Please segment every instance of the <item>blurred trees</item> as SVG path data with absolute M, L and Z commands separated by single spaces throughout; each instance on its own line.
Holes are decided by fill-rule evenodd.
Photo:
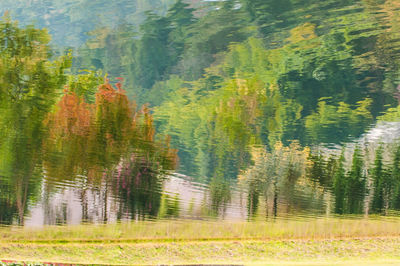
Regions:
M 24 224 L 24 216 L 29 204 L 35 201 L 36 194 L 40 188 L 42 151 L 43 143 L 46 137 L 46 128 L 43 122 L 57 99 L 57 94 L 65 83 L 66 79 L 63 71 L 70 66 L 70 57 L 66 55 L 50 62 L 51 52 L 49 45 L 50 37 L 45 30 L 36 29 L 32 27 L 21 28 L 7 16 L 0 21 L 0 82 L 1 86 L 0 93 L 0 162 L 1 188 L 0 195 L 1 207 L 6 209 L 1 222 L 6 224 L 11 223 L 15 217 L 20 224 Z
M 314 207 L 323 208 L 316 202 L 322 203 L 326 208 L 326 214 L 374 214 L 387 215 L 399 209 L 398 205 L 399 199 L 398 189 L 399 185 L 398 172 L 399 165 L 398 150 L 398 143 L 395 149 L 391 149 L 386 146 L 372 146 L 371 150 L 375 150 L 372 156 L 374 162 L 368 166 L 370 159 L 366 150 L 361 150 L 358 146 L 345 148 L 339 155 L 324 153 L 311 152 L 308 148 L 302 149 L 297 143 L 293 143 L 288 146 L 284 146 L 278 142 L 270 152 L 263 147 L 253 148 L 252 157 L 254 164 L 241 174 L 239 178 L 240 183 L 245 187 L 248 198 L 248 209 L 250 218 L 260 211 L 259 206 L 266 206 L 266 214 L 278 215 L 293 214 L 309 211 L 315 215 Z M 329 209 L 332 203 L 333 208 Z M 261 197 L 265 201 L 260 201 Z
M 79 75 L 68 75 L 68 69 L 71 65 L 71 56 L 67 55 L 52 60 L 52 51 L 49 45 L 50 38 L 46 31 L 36 29 L 31 26 L 21 28 L 6 16 L 0 23 L 0 82 L 1 86 L 0 101 L 0 208 L 5 211 L 0 217 L 1 224 L 10 224 L 16 221 L 23 226 L 28 205 L 32 205 L 40 194 L 39 189 L 47 188 L 49 193 L 54 188 L 52 181 L 60 182 L 77 181 L 84 177 L 87 184 L 98 185 L 106 190 L 129 197 L 134 189 L 139 190 L 129 202 L 136 201 L 130 212 L 156 215 L 161 198 L 160 189 L 163 176 L 170 170 L 175 168 L 177 160 L 176 151 L 170 148 L 168 139 L 156 140 L 152 116 L 148 107 L 137 108 L 134 102 L 129 100 L 122 89 L 122 78 L 115 84 L 116 90 L 100 73 L 90 72 Z M 46 175 L 46 186 L 41 185 Z M 114 178 L 124 183 L 122 187 Z M 149 209 L 147 205 L 151 205 L 154 209 Z M 105 181 L 104 174 L 109 178 Z

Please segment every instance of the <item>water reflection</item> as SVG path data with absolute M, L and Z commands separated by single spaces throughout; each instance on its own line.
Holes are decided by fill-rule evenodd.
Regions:
M 24 224 L 26 215 L 42 195 L 45 223 L 62 223 L 68 220 L 69 206 L 63 202 L 55 209 L 51 207 L 53 196 L 72 189 L 69 193 L 78 194 L 82 205 L 81 221 L 90 220 L 89 206 L 90 198 L 97 194 L 96 201 L 90 204 L 95 204 L 95 211 L 101 213 L 102 221 L 106 222 L 109 218 L 110 207 L 115 210 L 118 219 L 125 217 L 136 217 L 140 219 L 156 216 L 160 207 L 162 182 L 167 172 L 175 168 L 176 162 L 175 151 L 169 148 L 168 141 L 155 141 L 151 114 L 146 106 L 137 111 L 121 89 L 121 84 L 117 83 L 117 90 L 106 82 L 95 94 L 95 100 L 93 104 L 85 102 L 85 97 L 73 88 L 66 89 L 55 112 L 50 112 L 49 105 L 32 104 L 30 97 L 27 102 L 21 101 L 11 102 L 9 108 L 2 110 L 2 128 L 3 136 L 1 144 L 1 207 L 6 209 L 2 214 L 1 224 Z M 109 198 L 118 199 L 112 207 Z
M 93 32 L 93 38 L 77 51 L 73 69 L 77 73 L 68 75 L 73 61 L 69 53 L 53 61 L 47 32 L 30 27 L 23 29 L 6 17 L 0 24 L 0 224 L 32 225 L 158 219 L 266 219 L 278 217 L 356 214 L 386 214 L 400 209 L 400 188 L 399 109 L 397 105 L 399 93 L 399 4 L 395 1 L 315 1 L 242 0 L 238 1 L 211 1 L 209 8 L 197 12 L 180 0 L 163 17 L 149 13 L 138 33 L 123 23 L 114 29 L 105 26 Z M 150 105 L 137 106 L 126 95 L 136 94 L 139 102 L 149 101 Z M 127 77 L 108 80 L 100 70 Z M 78 74 L 83 67 L 97 70 Z

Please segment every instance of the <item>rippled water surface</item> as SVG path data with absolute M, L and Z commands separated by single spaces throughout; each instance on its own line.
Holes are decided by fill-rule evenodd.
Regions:
M 56 1 L 44 9 L 42 1 L 20 1 L 0 3 L 0 11 L 10 10 L 1 22 L 0 39 L 0 186 L 0 224 L 33 226 L 90 223 L 114 223 L 118 221 L 176 219 L 264 220 L 277 216 L 297 218 L 351 214 L 396 214 L 400 207 L 400 152 L 396 151 L 400 134 L 400 112 L 398 106 L 400 91 L 400 2 L 396 0 L 352 0 L 184 1 L 188 5 L 172 7 L 175 1 L 154 1 L 144 4 L 140 1 L 115 1 L 115 5 L 89 4 L 84 1 Z M 153 8 L 157 15 L 145 11 Z M 18 26 L 12 19 L 20 20 Z

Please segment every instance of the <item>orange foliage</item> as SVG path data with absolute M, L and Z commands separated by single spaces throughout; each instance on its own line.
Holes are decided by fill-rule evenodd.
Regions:
M 177 160 L 176 151 L 169 148 L 169 139 L 164 143 L 154 141 L 155 130 L 153 124 L 153 119 L 148 106 L 144 106 L 137 112 L 135 103 L 129 100 L 122 88 L 121 82 L 116 84 L 117 90 L 109 83 L 101 84 L 95 96 L 95 104 L 87 103 L 75 93 L 66 90 L 58 105 L 57 111 L 48 116 L 47 122 L 50 132 L 50 141 L 46 145 L 49 152 L 64 153 L 66 159 L 60 164 L 51 166 L 53 172 L 71 171 L 75 173 L 82 170 L 86 175 L 95 177 L 99 175 L 90 170 L 112 167 L 118 164 L 123 156 L 128 156 L 132 151 L 141 153 L 151 160 L 158 159 L 167 163 L 167 168 L 176 166 Z
M 144 115 L 143 116 L 143 120 L 142 131 L 143 137 L 145 141 L 153 141 L 155 130 L 153 127 L 153 118 L 151 114 L 150 113 L 150 108 L 149 110 L 148 106 L 144 105 L 141 110 L 140 114 Z
M 55 114 L 52 114 L 50 118 L 53 122 L 53 127 L 51 127 L 53 135 L 60 135 L 67 136 L 72 134 L 77 135 L 88 135 L 90 130 L 90 123 L 92 116 L 91 106 L 85 102 L 73 92 L 69 93 L 67 92 L 60 101 L 58 105 L 59 109 Z

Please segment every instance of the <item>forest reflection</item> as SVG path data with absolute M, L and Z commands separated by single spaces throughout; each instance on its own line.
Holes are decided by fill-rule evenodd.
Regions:
M 74 52 L 63 44 L 61 34 L 52 41 L 46 29 L 19 25 L 6 14 L 0 22 L 0 224 L 36 225 L 90 222 L 105 223 L 127 220 L 192 219 L 263 220 L 278 217 L 291 217 L 349 215 L 398 215 L 400 208 L 400 120 L 399 94 L 400 66 L 399 5 L 397 0 L 333 0 L 321 0 L 150 1 L 163 4 L 162 11 L 141 10 L 131 0 L 112 1 L 124 18 L 117 22 L 112 18 L 105 19 L 110 25 L 97 25 L 91 20 L 84 33 L 65 29 L 69 44 L 78 39 Z M 87 21 L 84 15 L 53 17 L 49 12 L 49 30 L 53 32 L 62 27 L 56 20 Z M 19 20 L 30 14 L 9 1 Z M 71 12 L 60 0 L 54 10 Z M 74 9 L 86 1 L 69 0 Z M 128 8 L 139 17 L 130 18 Z
M 83 98 L 91 96 L 81 94 L 73 88 L 65 89 L 64 94 L 53 112 L 46 112 L 45 106 L 37 104 L 31 110 L 32 103 L 12 102 L 10 110 L 4 110 L 3 131 L 8 133 L 3 139 L 2 152 L 2 191 L 1 198 L 3 202 L 2 223 L 10 224 L 16 216 L 18 224 L 24 224 L 24 217 L 28 207 L 36 202 L 41 193 L 48 197 L 72 183 L 84 204 L 87 199 L 87 189 L 94 188 L 103 195 L 103 221 L 107 221 L 107 197 L 119 198 L 118 216 L 129 214 L 141 219 L 157 216 L 160 207 L 162 182 L 168 172 L 175 168 L 177 161 L 176 152 L 169 147 L 168 139 L 160 141 L 155 141 L 151 114 L 146 106 L 137 110 L 133 102 L 129 101 L 121 87 L 121 83 L 116 84 L 117 90 L 110 83 L 104 83 L 94 95 L 94 103 L 88 103 Z M 90 219 L 85 206 L 82 210 L 82 220 Z

